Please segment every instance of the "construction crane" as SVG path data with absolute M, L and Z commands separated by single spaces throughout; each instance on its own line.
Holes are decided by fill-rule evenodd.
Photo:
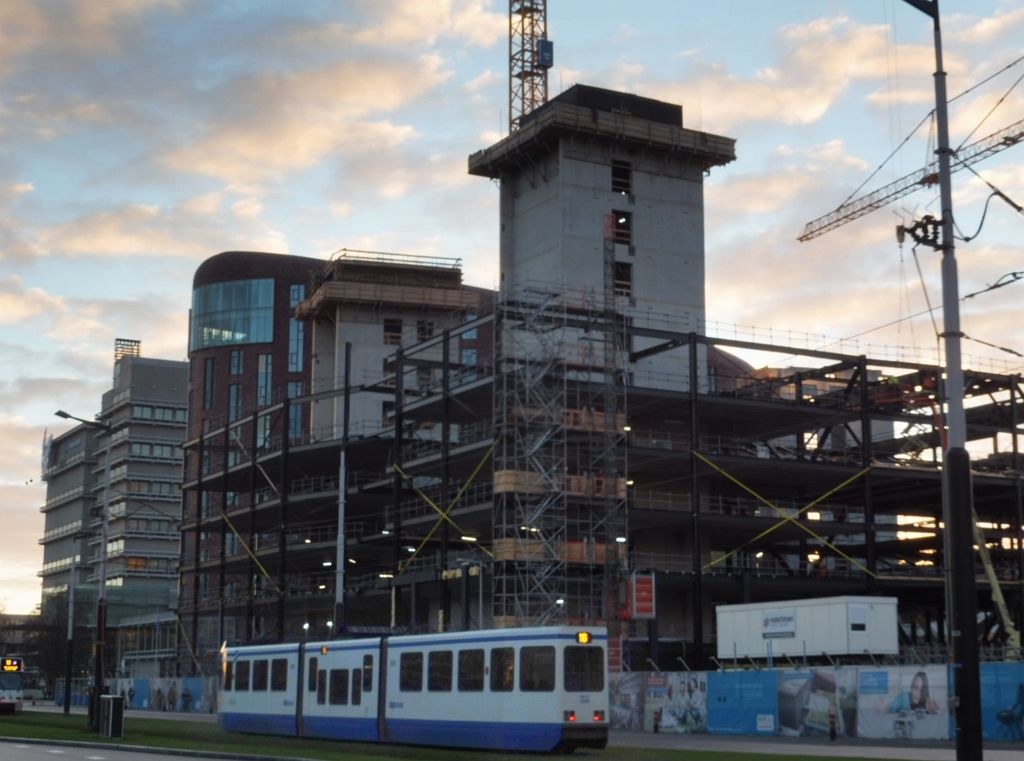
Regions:
M 932 187 L 938 183 L 938 162 L 932 162 L 927 166 L 872 192 L 843 203 L 833 211 L 806 224 L 798 240 L 802 242 L 810 240 L 867 214 L 897 199 L 907 195 L 923 187 Z M 957 151 L 951 159 L 951 171 L 957 171 L 1008 148 L 1024 140 L 1024 120 L 1021 120 Z
M 553 44 L 547 38 L 547 0 L 509 0 L 509 99 L 508 108 L 510 133 L 518 129 L 524 116 L 547 101 L 548 95 L 548 70 L 553 66 Z
M 939 181 L 939 162 L 935 161 L 921 169 L 867 194 L 843 203 L 833 211 L 806 224 L 799 241 L 809 241 L 921 188 L 936 186 Z M 992 600 L 1003 626 L 1009 648 L 1019 657 L 1021 650 L 1021 635 L 1006 604 L 999 580 L 994 568 L 977 514 L 972 505 L 971 514 L 974 542 L 990 588 Z M 950 174 L 1024 141 L 1024 119 L 954 152 L 950 159 Z M 897 235 L 911 234 L 917 242 L 924 242 L 938 249 L 938 221 L 930 216 L 908 228 L 899 226 Z M 1000 192 L 995 192 L 1020 211 L 1018 206 Z

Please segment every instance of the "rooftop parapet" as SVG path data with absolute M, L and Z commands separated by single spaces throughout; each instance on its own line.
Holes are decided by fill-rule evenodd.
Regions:
M 536 153 L 549 151 L 550 144 L 562 136 L 574 134 L 584 135 L 637 146 L 651 151 L 673 153 L 686 158 L 703 169 L 726 164 L 735 159 L 735 140 L 682 127 L 682 107 L 652 99 L 578 84 L 525 117 L 521 128 L 490 147 L 472 154 L 468 161 L 470 174 L 497 179 L 507 167 L 516 167 Z

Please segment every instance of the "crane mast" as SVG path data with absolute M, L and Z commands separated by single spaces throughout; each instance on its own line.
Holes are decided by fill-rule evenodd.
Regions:
M 547 0 L 509 0 L 509 99 L 508 108 L 510 133 L 518 129 L 524 116 L 547 101 L 548 95 L 548 71 L 553 64 L 553 45 L 547 38 Z

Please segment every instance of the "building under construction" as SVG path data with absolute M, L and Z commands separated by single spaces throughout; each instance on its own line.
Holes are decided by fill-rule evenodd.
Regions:
M 704 298 L 703 177 L 734 158 L 733 140 L 684 128 L 680 106 L 578 85 L 522 118 L 516 132 L 469 158 L 470 173 L 500 181 L 500 287 L 497 293 L 464 286 L 457 260 L 342 252 L 328 262 L 250 253 L 245 266 L 218 274 L 219 308 L 192 309 L 192 397 L 185 467 L 181 615 L 188 640 L 180 648 L 181 661 L 206 668 L 223 641 L 276 640 L 379 628 L 427 630 L 569 622 L 610 627 L 612 668 L 704 668 L 714 652 L 716 604 L 846 594 L 898 596 L 903 643 L 919 652 L 944 646 L 946 613 L 941 488 L 941 368 L 928 364 L 707 335 Z M 984 637 L 1001 644 L 1024 615 L 1019 425 L 1024 413 L 1020 376 L 967 371 L 968 436 L 984 452 L 974 460 L 974 502 L 982 529 L 977 568 Z M 259 362 L 255 388 L 220 394 L 253 361 Z M 747 349 L 776 356 L 757 371 L 734 354 Z M 288 373 L 273 373 L 267 358 L 288 348 Z M 264 330 L 242 313 L 256 308 L 280 329 Z M 212 284 L 197 273 L 197 291 Z

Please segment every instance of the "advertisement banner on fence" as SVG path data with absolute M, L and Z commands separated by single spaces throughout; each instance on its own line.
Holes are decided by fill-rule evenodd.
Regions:
M 858 690 L 858 735 L 867 738 L 930 739 L 949 739 L 949 714 L 947 668 L 943 665 L 915 667 L 860 668 Z
M 828 736 L 833 726 L 837 736 L 857 737 L 857 668 L 843 668 L 815 668 L 804 670 L 778 672 L 778 701 L 779 734 L 793 736 Z

